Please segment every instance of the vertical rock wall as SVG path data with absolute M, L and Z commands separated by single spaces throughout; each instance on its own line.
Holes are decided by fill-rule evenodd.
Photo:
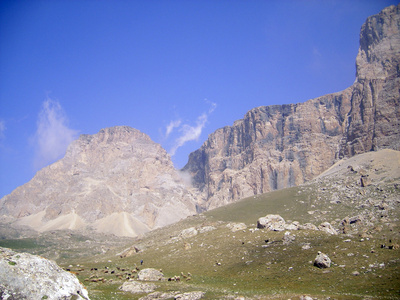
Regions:
M 219 129 L 212 134 L 200 149 L 190 154 L 189 160 L 183 170 L 191 174 L 195 186 L 204 193 L 203 209 L 208 209 L 224 205 L 244 197 L 300 184 L 316 176 L 329 167 L 339 158 L 382 148 L 400 149 L 400 75 L 400 32 L 400 5 L 386 8 L 380 13 L 367 19 L 366 23 L 361 28 L 359 52 L 356 61 L 357 71 L 355 84 L 344 91 L 324 96 L 298 104 L 267 106 L 252 109 L 240 120 L 229 126 Z

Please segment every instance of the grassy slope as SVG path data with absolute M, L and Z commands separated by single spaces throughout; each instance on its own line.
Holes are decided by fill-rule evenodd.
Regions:
M 206 292 L 205 299 L 245 297 L 249 299 L 294 298 L 306 294 L 319 298 L 331 297 L 335 299 L 400 299 L 400 249 L 381 248 L 381 244 L 390 245 L 400 244 L 400 190 L 394 186 L 394 182 L 399 182 L 399 178 L 383 175 L 384 180 L 364 188 L 359 185 L 360 173 L 347 171 L 346 176 L 323 178 L 305 185 L 257 196 L 189 218 L 175 224 L 150 232 L 140 239 L 123 241 L 102 236 L 87 238 L 78 234 L 64 233 L 54 240 L 54 233 L 43 234 L 34 239 L 1 240 L 0 246 L 6 246 L 56 259 L 60 265 L 78 273 L 78 278 L 87 286 L 91 299 L 137 299 L 145 295 L 134 295 L 120 291 L 118 287 L 123 283 L 135 267 L 150 267 L 163 270 L 166 278 L 191 272 L 191 281 L 171 282 L 166 281 L 157 283 L 159 291 L 187 291 L 200 290 Z M 295 241 L 285 245 L 282 240 L 285 232 L 273 232 L 262 230 L 255 230 L 257 219 L 268 214 L 279 214 L 287 221 L 310 222 L 316 225 L 328 220 L 335 228 L 340 228 L 340 222 L 344 217 L 361 216 L 364 221 L 349 226 L 347 234 L 330 235 L 320 231 L 304 230 L 292 231 L 290 235 L 295 235 Z M 317 269 L 312 263 L 319 250 L 328 254 L 334 263 L 330 269 Z M 180 232 L 188 227 L 204 228 L 204 226 L 214 226 L 215 230 L 184 239 L 178 238 Z M 121 258 L 116 254 L 132 244 L 143 250 L 139 253 L 129 257 Z M 226 224 L 241 222 L 247 224 L 247 229 L 233 232 Z M 104 277 L 105 283 L 85 281 L 85 279 Z M 370 168 L 371 177 L 381 174 L 383 170 Z M 117 278 L 116 274 L 124 275 L 122 280 Z M 103 255 L 101 247 L 109 250 Z M 305 245 L 309 245 L 310 249 L 301 249 Z M 142 259 L 145 265 L 139 266 Z
M 337 299 L 390 298 L 400 298 L 400 251 L 380 248 L 380 244 L 387 244 L 390 238 L 392 244 L 399 243 L 399 224 L 380 220 L 375 224 L 360 228 L 353 228 L 352 234 L 331 235 L 318 231 L 301 230 L 292 232 L 295 236 L 295 241 L 287 245 L 282 242 L 283 232 L 272 232 L 261 230 L 252 231 L 256 226 L 257 219 L 270 213 L 278 213 L 287 220 L 298 221 L 303 224 L 309 222 L 319 225 L 323 221 L 327 220 L 338 226 L 338 220 L 363 212 L 349 198 L 348 203 L 332 204 L 324 194 L 330 187 L 325 188 L 323 183 L 319 183 L 318 187 L 311 185 L 282 190 L 258 196 L 190 218 L 176 224 L 152 232 L 140 240 L 135 241 L 135 245 L 144 250 L 140 253 L 127 258 L 120 258 L 111 253 L 86 261 L 78 260 L 73 263 L 92 267 L 96 266 L 99 270 L 94 272 L 84 271 L 78 275 L 82 281 L 92 275 L 113 279 L 112 283 L 97 283 L 85 282 L 93 299 L 138 299 L 141 295 L 134 295 L 121 292 L 116 288 L 123 283 L 113 275 L 104 274 L 101 270 L 106 266 L 114 270 L 118 267 L 132 270 L 135 266 L 162 269 L 167 278 L 176 275 L 192 273 L 191 280 L 177 283 L 165 282 L 159 283 L 159 291 L 177 290 L 182 291 L 199 290 L 206 291 L 206 299 L 215 299 L 233 295 L 260 299 L 293 297 L 297 295 L 308 294 L 319 298 L 332 297 Z M 199 234 L 184 240 L 175 238 L 184 228 L 195 227 L 200 228 L 208 225 L 215 226 L 215 230 Z M 326 252 L 334 262 L 330 269 L 317 269 L 312 263 L 318 251 Z M 249 227 L 245 230 L 232 232 L 226 225 L 230 222 L 243 222 Z M 393 220 L 398 220 L 398 205 L 396 210 L 390 213 Z M 301 249 L 306 243 L 312 247 L 307 250 Z M 144 266 L 139 266 L 140 259 L 144 259 Z M 374 208 L 377 215 L 381 212 Z M 364 233 L 368 238 L 359 236 Z M 372 196 L 375 188 L 371 187 Z M 353 275 L 355 271 L 360 275 Z

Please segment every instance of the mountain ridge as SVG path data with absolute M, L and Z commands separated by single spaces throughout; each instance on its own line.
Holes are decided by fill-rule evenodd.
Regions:
M 82 135 L 68 147 L 64 158 L 37 172 L 33 179 L 0 200 L 0 220 L 9 224 L 28 225 L 39 231 L 88 228 L 101 232 L 125 236 L 138 236 L 150 230 L 170 224 L 190 215 L 225 205 L 247 197 L 287 187 L 297 186 L 314 178 L 330 167 L 341 158 L 384 148 L 400 150 L 400 5 L 387 7 L 376 15 L 369 17 L 361 29 L 359 52 L 356 59 L 356 79 L 353 85 L 342 91 L 314 98 L 302 103 L 256 107 L 247 112 L 244 118 L 213 132 L 200 148 L 190 154 L 188 162 L 181 171 L 192 175 L 193 187 L 188 185 L 179 170 L 175 170 L 169 154 L 158 144 L 153 142 L 146 134 L 127 126 L 119 126 L 103 129 L 93 135 Z
M 28 225 L 40 231 L 63 229 L 81 229 L 87 226 L 99 231 L 119 235 L 136 236 L 155 228 L 169 224 L 196 212 L 195 196 L 174 168 L 169 156 L 165 150 L 140 131 L 126 126 L 119 126 L 100 130 L 96 135 L 82 135 L 68 147 L 65 157 L 53 164 L 40 170 L 31 181 L 1 199 L 0 215 L 13 216 L 19 225 Z
M 360 30 L 360 46 L 356 60 L 356 79 L 353 85 L 343 91 L 314 98 L 302 103 L 254 108 L 245 114 L 243 119 L 235 121 L 233 125 L 219 129 L 212 133 L 200 148 L 190 154 L 188 164 L 182 168 L 193 176 L 195 186 L 201 190 L 205 198 L 203 205 L 205 210 L 221 206 L 249 196 L 299 184 L 311 179 L 319 174 L 341 158 L 379 149 L 387 148 L 400 150 L 400 17 L 400 5 L 387 7 L 376 15 L 369 17 Z

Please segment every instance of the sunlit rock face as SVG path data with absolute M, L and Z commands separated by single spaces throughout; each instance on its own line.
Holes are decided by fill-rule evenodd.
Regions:
M 376 15 L 369 17 L 361 29 L 360 38 L 360 46 L 356 61 L 356 81 L 352 87 L 351 108 L 345 119 L 346 132 L 340 148 L 340 155 L 349 156 L 373 150 L 378 150 L 383 148 L 400 149 L 400 25 L 400 5 L 388 7 Z
M 0 215 L 13 216 L 19 224 L 28 225 L 37 230 L 42 231 L 60 229 L 78 229 L 90 227 L 99 231 L 124 236 L 136 236 L 155 228 L 167 225 L 187 216 L 196 213 L 195 196 L 181 178 L 179 172 L 175 170 L 170 157 L 160 145 L 155 143 L 145 134 L 135 129 L 123 126 L 104 129 L 93 135 L 82 135 L 70 145 L 64 158 L 53 164 L 40 170 L 31 181 L 18 188 L 1 200 Z
M 200 149 L 190 154 L 188 163 L 183 169 L 192 175 L 194 185 L 202 191 L 206 200 L 202 203 L 204 210 L 224 205 L 245 197 L 300 184 L 318 175 L 340 158 L 383 148 L 400 149 L 400 67 L 399 63 L 400 59 L 400 6 L 390 6 L 377 15 L 369 17 L 361 29 L 359 52 L 356 59 L 357 70 L 355 83 L 344 91 L 316 98 L 299 104 L 281 105 L 254 108 L 247 113 L 242 120 L 238 120 L 231 126 L 224 127 L 212 133 Z
M 387 8 L 377 15 L 369 17 L 361 29 L 359 50 L 356 60 L 356 80 L 352 86 L 342 91 L 309 100 L 303 103 L 257 107 L 246 113 L 244 118 L 211 134 L 200 149 L 190 154 L 188 164 L 181 170 L 192 179 L 193 188 L 183 179 L 182 173 L 174 169 L 170 157 L 162 147 L 154 142 L 145 134 L 133 128 L 122 126 L 104 129 L 93 135 L 83 135 L 70 145 L 64 158 L 38 172 L 33 179 L 0 200 L 0 221 L 29 226 L 39 231 L 62 229 L 92 229 L 121 236 L 137 236 L 150 230 L 170 224 L 197 212 L 221 206 L 252 195 L 301 184 L 319 175 L 341 158 L 384 148 L 400 150 L 400 5 Z

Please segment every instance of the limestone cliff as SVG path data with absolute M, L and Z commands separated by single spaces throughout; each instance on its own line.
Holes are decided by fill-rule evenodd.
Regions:
M 304 103 L 261 107 L 250 110 L 243 119 L 212 133 L 200 149 L 190 154 L 188 164 L 182 169 L 192 175 L 194 184 L 204 193 L 205 200 L 203 204 L 204 209 L 218 207 L 245 197 L 299 184 L 311 179 L 329 167 L 339 158 L 377 149 L 384 148 L 400 149 L 400 64 L 400 6 L 387 7 L 379 14 L 368 18 L 366 22 L 361 28 L 359 52 L 356 59 L 357 70 L 355 84 L 344 91 L 310 100 Z
M 350 156 L 368 151 L 385 148 L 400 149 L 400 48 L 400 5 L 388 7 L 377 15 L 369 17 L 361 29 L 359 50 L 356 60 L 356 81 L 352 87 L 351 108 L 345 119 L 346 131 L 341 146 L 340 155 Z
M 145 134 L 130 127 L 122 126 L 104 129 L 93 135 L 82 135 L 70 145 L 64 158 L 38 172 L 32 180 L 15 190 L 0 201 L 0 216 L 12 216 L 20 224 L 28 225 L 39 231 L 59 229 L 77 229 L 89 226 L 99 231 L 124 236 L 135 236 L 154 228 L 164 226 L 196 212 L 195 197 L 180 177 L 167 153 L 160 145 L 155 143 Z

